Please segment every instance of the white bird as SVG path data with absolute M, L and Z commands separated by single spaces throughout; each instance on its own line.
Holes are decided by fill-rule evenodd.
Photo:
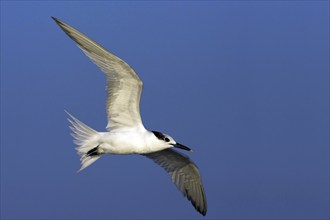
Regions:
M 86 168 L 106 153 L 113 154 L 141 154 L 151 159 L 166 170 L 177 187 L 182 193 L 192 204 L 198 212 L 205 216 L 207 211 L 207 203 L 200 175 L 197 166 L 186 156 L 172 149 L 174 147 L 190 151 L 192 150 L 184 145 L 177 143 L 171 136 L 155 131 L 148 131 L 143 125 L 140 114 L 140 99 L 143 83 L 135 72 L 129 65 L 77 30 L 67 24 L 56 18 L 52 17 L 60 27 L 77 45 L 107 76 L 107 101 L 106 108 L 108 116 L 107 132 L 98 132 L 80 121 L 68 113 L 71 118 L 69 119 L 76 149 L 81 158 L 81 166 L 80 171 Z

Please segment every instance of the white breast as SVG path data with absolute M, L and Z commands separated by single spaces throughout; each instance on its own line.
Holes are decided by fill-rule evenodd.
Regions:
M 102 133 L 99 141 L 100 145 L 99 146 L 105 153 L 120 154 L 141 154 L 154 152 L 162 150 L 169 147 L 163 145 L 152 133 L 146 130 L 144 131 L 138 130 L 134 130 L 130 131 L 126 131 L 106 132 Z

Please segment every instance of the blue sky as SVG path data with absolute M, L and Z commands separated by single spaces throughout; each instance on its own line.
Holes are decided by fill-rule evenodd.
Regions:
M 189 155 L 199 167 L 208 201 L 208 213 L 204 219 L 249 218 L 283 218 L 329 218 L 329 1 L 244 1 L 172 2 L 43 1 L 1 1 L 1 219 L 85 219 L 138 218 L 142 219 L 169 218 L 197 218 L 201 217 L 176 189 L 165 172 L 151 161 L 137 155 L 126 156 L 106 155 L 78 175 L 79 159 L 75 152 L 64 109 L 97 130 L 104 131 L 106 126 L 105 97 L 105 76 L 74 44 L 59 28 L 49 16 L 55 16 L 85 33 L 131 65 L 145 83 L 141 103 L 141 112 L 145 126 L 151 130 L 163 131 L 194 150 Z

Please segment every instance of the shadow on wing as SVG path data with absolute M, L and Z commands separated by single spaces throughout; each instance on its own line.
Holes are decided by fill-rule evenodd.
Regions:
M 200 175 L 197 166 L 186 156 L 174 150 L 170 149 L 167 149 L 162 151 L 146 154 L 142 154 L 151 159 L 156 163 L 165 169 L 170 176 L 173 182 L 188 200 L 190 200 L 192 204 L 198 212 L 205 216 L 207 211 L 207 203 Z

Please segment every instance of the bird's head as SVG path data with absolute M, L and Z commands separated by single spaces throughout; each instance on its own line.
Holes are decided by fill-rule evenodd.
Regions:
M 159 142 L 159 144 L 163 145 L 165 149 L 168 148 L 174 147 L 189 151 L 193 151 L 191 149 L 181 144 L 176 142 L 173 138 L 166 134 L 164 134 L 160 132 L 156 131 L 152 131 L 152 132 L 158 140 Z

